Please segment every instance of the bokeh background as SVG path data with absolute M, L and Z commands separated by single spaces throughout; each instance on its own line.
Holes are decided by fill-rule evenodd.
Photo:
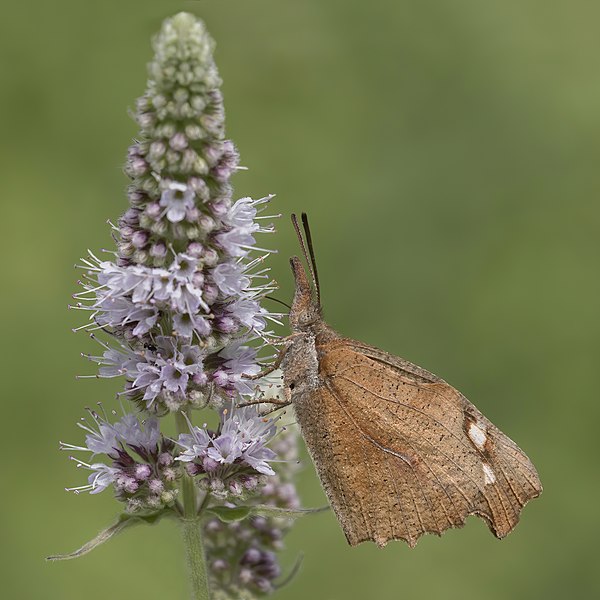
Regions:
M 312 218 L 327 320 L 340 330 L 425 366 L 455 385 L 529 453 L 539 470 L 546 492 L 526 509 L 517 531 L 499 543 L 475 517 L 462 529 L 423 539 L 414 551 L 398 542 L 381 551 L 367 544 L 350 550 L 331 513 L 301 519 L 287 540 L 286 566 L 302 551 L 305 564 L 294 583 L 277 594 L 280 599 L 514 599 L 591 598 L 600 595 L 598 562 L 599 434 L 600 407 L 597 381 L 600 347 L 598 264 L 600 113 L 600 4 L 583 0 L 310 0 L 128 1 L 32 0 L 4 4 L 0 24 L 0 200 L 2 204 L 2 460 L 0 589 L 2 598 L 60 600 L 187 598 L 180 534 L 173 523 L 135 529 L 77 562 L 46 564 L 44 555 L 73 549 L 111 521 L 118 507 L 109 494 L 73 496 L 62 490 L 82 479 L 56 441 L 78 441 L 76 421 L 85 405 L 112 400 L 117 383 L 73 380 L 91 368 L 78 354 L 90 347 L 85 335 L 70 333 L 80 316 L 66 310 L 77 276 L 72 266 L 85 251 L 111 245 L 106 219 L 116 219 L 126 206 L 121 163 L 136 128 L 126 113 L 144 89 L 151 37 L 163 18 L 184 8 L 203 17 L 218 44 L 217 59 L 224 81 L 229 133 L 250 170 L 235 177 L 239 196 L 277 192 L 276 210 L 284 212 L 274 244 L 281 252 L 271 261 L 284 299 L 293 292 L 286 258 L 297 249 L 287 217 L 291 211 L 307 211 Z M 309 461 L 299 480 L 304 504 L 318 507 L 324 499 Z

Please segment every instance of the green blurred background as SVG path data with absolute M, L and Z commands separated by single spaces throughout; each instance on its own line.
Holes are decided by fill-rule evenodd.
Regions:
M 296 581 L 276 597 L 289 600 L 579 598 L 600 597 L 598 554 L 599 440 L 598 364 L 600 360 L 598 306 L 598 255 L 600 116 L 600 4 L 583 0 L 368 0 L 207 0 L 199 2 L 38 0 L 5 3 L 0 24 L 0 137 L 3 273 L 2 313 L 3 433 L 0 594 L 3 598 L 65 600 L 187 598 L 180 534 L 172 523 L 132 531 L 77 562 L 45 564 L 44 555 L 73 549 L 113 519 L 117 506 L 110 494 L 73 496 L 62 490 L 82 476 L 57 448 L 59 439 L 76 442 L 82 406 L 112 400 L 116 382 L 74 381 L 74 374 L 90 371 L 78 352 L 91 349 L 86 336 L 69 332 L 81 322 L 66 307 L 78 276 L 71 267 L 85 251 L 111 245 L 106 218 L 116 219 L 126 206 L 121 163 L 136 128 L 126 113 L 144 89 L 150 39 L 164 17 L 185 8 L 203 17 L 218 44 L 217 60 L 223 77 L 229 132 L 250 170 L 235 177 L 237 195 L 277 193 L 276 210 L 285 214 L 273 243 L 281 252 L 271 261 L 284 299 L 293 292 L 286 258 L 297 249 L 287 217 L 291 211 L 308 211 L 313 222 L 327 319 L 338 330 L 421 364 L 452 382 L 529 453 L 539 470 L 546 492 L 526 509 L 517 531 L 500 543 L 477 518 L 439 538 L 428 536 L 412 551 L 399 542 L 380 550 L 370 545 L 349 549 L 332 513 L 301 519 L 287 540 L 286 566 L 304 551 L 304 566 Z M 299 482 L 305 506 L 321 505 L 324 498 L 308 461 Z

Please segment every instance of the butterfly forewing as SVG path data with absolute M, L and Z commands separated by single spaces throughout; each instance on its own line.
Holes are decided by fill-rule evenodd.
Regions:
M 328 336 L 321 343 L 317 340 L 320 385 L 296 411 L 305 438 L 326 492 L 350 543 L 355 545 L 368 539 L 382 545 L 392 539 L 403 539 L 412 547 L 425 532 L 440 534 L 446 529 L 463 525 L 467 515 L 476 514 L 484 518 L 496 536 L 503 537 L 513 529 L 523 506 L 542 491 L 535 469 L 525 454 L 456 390 L 439 378 L 415 365 L 359 342 Z

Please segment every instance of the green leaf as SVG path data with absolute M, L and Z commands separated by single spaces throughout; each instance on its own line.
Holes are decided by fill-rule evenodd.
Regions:
M 310 514 L 315 514 L 329 510 L 329 505 L 316 508 L 302 508 L 296 509 L 282 508 L 266 505 L 257 505 L 252 507 L 250 512 L 257 515 L 275 517 L 298 518 Z
M 217 506 L 206 509 L 207 511 L 215 515 L 222 521 L 226 523 L 230 523 L 243 520 L 249 516 L 252 507 L 248 506 L 240 506 L 232 507 Z
M 329 506 L 307 509 L 296 509 L 282 508 L 265 505 L 256 505 L 254 506 L 241 506 L 231 507 L 217 506 L 208 508 L 207 512 L 211 513 L 216 516 L 222 521 L 228 523 L 242 520 L 252 515 L 257 515 L 271 517 L 297 518 L 309 514 L 318 513 L 329 509 Z
M 68 560 L 80 557 L 90 552 L 97 547 L 120 533 L 125 529 L 135 525 L 144 523 L 151 525 L 156 523 L 163 517 L 170 513 L 170 510 L 166 509 L 158 512 L 146 515 L 139 515 L 121 514 L 113 525 L 102 531 L 94 538 L 75 551 L 67 554 L 61 554 L 49 556 L 45 559 L 51 561 Z

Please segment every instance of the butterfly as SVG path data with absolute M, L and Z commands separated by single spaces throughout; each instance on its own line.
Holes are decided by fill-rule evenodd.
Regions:
M 304 240 L 295 214 L 292 219 L 310 274 L 310 279 L 299 258 L 293 256 L 290 261 L 295 281 L 295 293 L 289 316 L 291 333 L 270 370 L 280 367 L 283 372 L 284 404 L 292 404 L 301 431 L 325 492 L 350 545 L 372 540 L 382 548 L 389 540 L 404 540 L 412 548 L 424 533 L 442 534 L 447 529 L 464 525 L 467 516 L 473 514 L 482 517 L 497 538 L 504 538 L 518 523 L 521 511 L 527 502 L 541 494 L 542 486 L 535 468 L 525 453 L 492 423 L 456 389 L 429 371 L 375 347 L 341 336 L 325 323 L 322 317 L 318 274 L 307 216 L 302 214 Z

